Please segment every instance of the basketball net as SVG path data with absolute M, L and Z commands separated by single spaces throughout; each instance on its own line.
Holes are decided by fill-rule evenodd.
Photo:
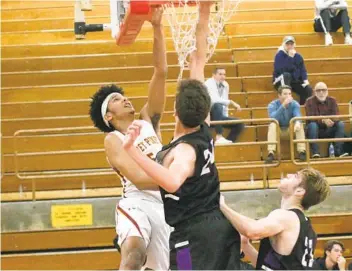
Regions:
M 189 69 L 189 57 L 192 52 L 196 50 L 196 28 L 199 18 L 199 0 L 175 0 L 163 5 L 165 17 L 166 17 L 171 29 L 172 37 L 176 51 L 178 55 L 178 62 L 180 69 L 178 80 L 182 79 L 183 71 Z M 225 23 L 229 20 L 237 10 L 238 6 L 242 0 L 217 0 L 213 5 L 209 20 L 209 32 L 207 40 L 207 63 L 213 54 L 216 48 L 220 34 L 223 32 Z

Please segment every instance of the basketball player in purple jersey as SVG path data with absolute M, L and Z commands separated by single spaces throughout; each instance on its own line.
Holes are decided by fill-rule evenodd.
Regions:
M 318 171 L 311 168 L 307 168 L 299 171 L 295 174 L 290 174 L 285 178 L 281 180 L 278 188 L 282 195 L 281 204 L 281 208 L 273 211 L 266 217 L 258 220 L 251 219 L 236 212 L 228 207 L 225 202 L 223 196 L 221 198 L 221 209 L 224 214 L 241 234 L 250 239 L 257 240 L 261 239 L 259 251 L 259 254 L 246 238 L 242 245 L 243 250 L 252 263 L 257 269 L 272 270 L 306 270 L 313 269 L 314 253 L 317 237 L 312 227 L 310 220 L 304 215 L 304 211 L 317 204 L 325 200 L 330 193 L 330 187 L 326 178 Z
M 191 79 L 183 80 L 178 84 L 175 106 L 175 117 L 176 125 L 172 142 L 164 147 L 158 154 L 155 162 L 143 156 L 141 152 L 132 146 L 144 128 L 144 124 L 137 120 L 129 127 L 123 144 L 125 149 L 130 155 L 160 187 L 164 206 L 166 222 L 173 228 L 170 238 L 170 270 L 210 270 L 239 269 L 240 257 L 240 237 L 220 210 L 219 204 L 220 190 L 218 173 L 214 160 L 214 146 L 212 136 L 209 130 L 210 97 L 204 83 L 204 69 L 206 60 L 208 28 L 211 2 L 201 1 L 199 5 L 199 18 L 196 31 L 196 51 L 191 55 L 190 70 Z

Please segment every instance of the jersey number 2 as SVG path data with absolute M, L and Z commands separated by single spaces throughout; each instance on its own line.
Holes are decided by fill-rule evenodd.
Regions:
M 305 252 L 302 258 L 302 265 L 305 267 L 310 267 L 310 269 L 313 265 L 314 258 L 313 257 L 313 241 L 312 239 L 308 239 L 308 237 L 305 237 Z
M 206 162 L 202 169 L 201 175 L 204 175 L 210 173 L 210 167 L 214 162 L 214 150 L 213 139 L 211 142 L 211 149 L 206 149 L 204 152 L 204 157 Z

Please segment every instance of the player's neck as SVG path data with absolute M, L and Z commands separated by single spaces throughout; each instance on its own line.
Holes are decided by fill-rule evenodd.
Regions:
M 304 209 L 300 203 L 296 201 L 291 197 L 290 198 L 286 198 L 282 197 L 281 204 L 281 209 L 289 210 L 290 209 L 298 209 L 304 212 Z
M 189 128 L 185 127 L 180 123 L 176 123 L 176 127 L 175 128 L 173 140 L 177 140 L 179 138 L 187 134 L 189 134 L 195 132 L 199 130 L 199 126 L 198 126 L 194 128 Z
M 335 263 L 332 262 L 329 257 L 326 257 L 325 262 L 326 268 L 329 270 L 333 270 Z
M 134 119 L 125 119 L 123 120 L 118 120 L 112 123 L 116 130 L 123 134 L 126 134 L 127 130 L 128 127 L 132 124 L 133 120 Z

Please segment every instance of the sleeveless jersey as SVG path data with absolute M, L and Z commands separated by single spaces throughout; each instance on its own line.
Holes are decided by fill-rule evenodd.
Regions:
M 168 152 L 181 143 L 185 143 L 191 145 L 194 149 L 196 153 L 195 170 L 194 175 L 186 180 L 175 193 L 170 193 L 161 188 L 160 189 L 162 197 L 164 203 L 165 217 L 166 222 L 171 226 L 177 228 L 177 224 L 182 223 L 190 218 L 203 213 L 206 213 L 219 207 L 219 195 L 220 197 L 218 172 L 214 162 L 214 149 L 213 140 L 207 124 L 202 124 L 199 131 L 184 135 L 168 145 L 164 146 L 161 152 L 159 152 L 156 159 L 158 163 L 162 164 L 164 158 Z
M 156 155 L 161 149 L 162 145 L 152 125 L 148 122 L 143 120 L 143 125 L 139 135 L 135 141 L 134 144 L 135 147 L 142 151 L 142 153 L 146 155 L 152 159 L 155 159 Z M 153 201 L 162 202 L 161 196 L 159 191 L 145 190 L 140 190 L 135 186 L 131 180 L 129 180 L 120 173 L 118 169 L 114 168 L 114 169 L 120 177 L 123 188 L 123 198 L 134 198 L 145 199 Z M 124 134 L 116 130 L 111 133 L 116 134 L 122 141 L 124 138 Z
M 279 254 L 275 251 L 271 245 L 269 238 L 265 238 L 261 240 L 260 245 L 258 258 L 257 265 L 257 269 L 272 270 L 306 270 L 313 269 L 313 265 L 314 259 L 313 257 L 317 239 L 317 236 L 312 227 L 309 218 L 306 217 L 301 210 L 295 209 L 289 210 L 296 213 L 299 219 L 300 223 L 300 231 L 296 242 L 290 255 L 283 255 Z

